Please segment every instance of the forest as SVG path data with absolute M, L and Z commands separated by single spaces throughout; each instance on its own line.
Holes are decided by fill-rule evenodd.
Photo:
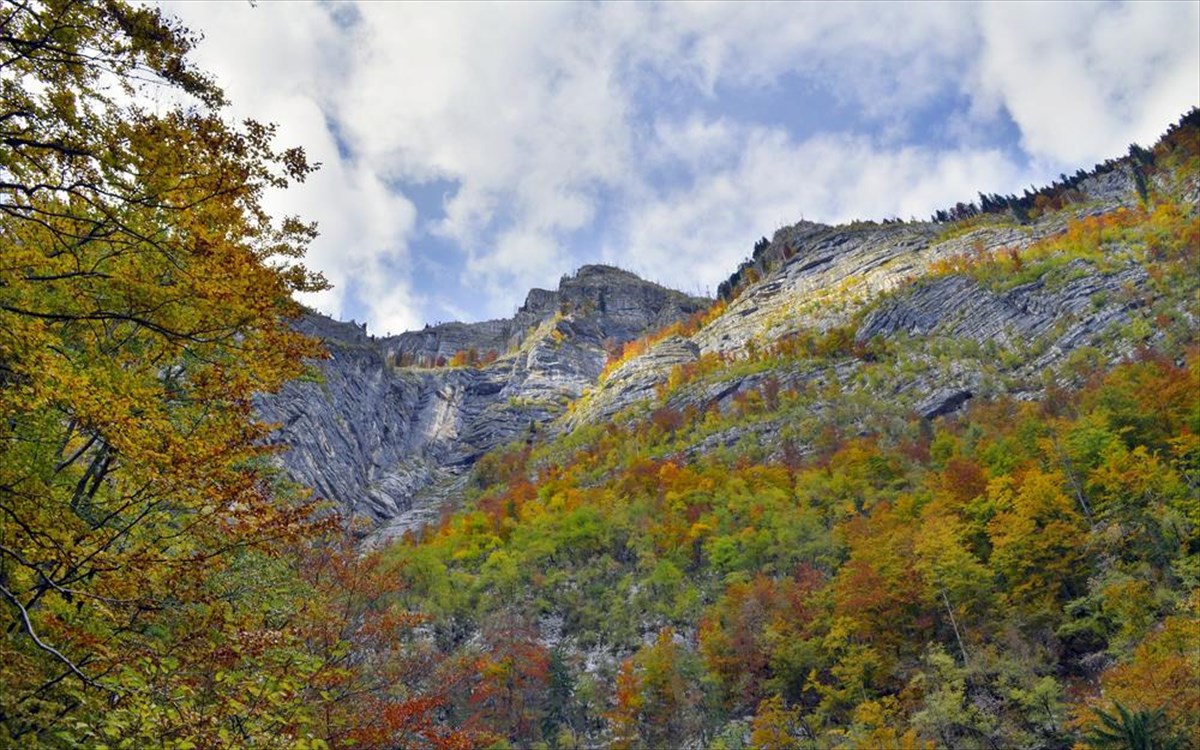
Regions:
M 1153 257 L 1160 297 L 1143 311 L 1165 335 L 1113 365 L 1097 350 L 1078 351 L 1062 372 L 1046 373 L 1045 397 L 1032 402 L 1000 392 L 951 417 L 922 420 L 888 388 L 945 342 L 902 340 L 858 342 L 844 329 L 813 332 L 729 361 L 715 356 L 676 370 L 655 404 L 540 446 L 516 446 L 481 460 L 469 508 L 383 555 L 406 583 L 404 606 L 431 615 L 430 634 L 446 658 L 477 658 L 480 672 L 448 698 L 449 715 L 463 726 L 505 737 L 515 746 L 779 748 L 856 747 L 1188 747 L 1200 741 L 1200 601 L 1198 352 L 1190 315 L 1171 321 L 1172 310 L 1195 309 L 1200 224 L 1192 210 L 1164 201 L 1152 209 L 1074 222 L 1066 232 L 1013 257 L 955 259 L 936 270 L 1003 285 L 1032 265 L 1040 277 L 1086 256 L 1111 263 L 1115 243 Z M 814 373 L 805 389 L 786 388 L 771 374 L 727 411 L 672 408 L 674 391 L 748 370 Z M 685 450 L 710 435 L 777 419 L 788 429 L 764 438 L 751 431 L 736 446 L 696 455 Z M 820 377 L 848 359 L 861 363 L 852 381 Z M 1127 346 L 1143 325 L 1133 324 L 1113 342 Z
M 1200 219 L 1200 114 L 1188 113 L 1152 148 L 1132 152 L 1139 180 L 1136 206 L 1091 215 L 1072 202 L 1080 175 L 1023 198 L 985 197 L 983 208 L 936 216 L 953 233 L 1007 211 L 1060 218 L 1064 230 L 1024 247 L 954 256 L 865 306 L 843 325 L 809 330 L 676 367 L 650 400 L 608 419 L 491 451 L 473 466 L 468 495 L 425 530 L 373 550 L 331 508 L 277 469 L 253 397 L 313 372 L 325 353 L 290 323 L 304 311 L 292 295 L 326 286 L 301 260 L 317 229 L 296 217 L 270 217 L 263 194 L 302 181 L 314 170 L 301 148 L 278 148 L 271 125 L 227 120 L 222 89 L 187 60 L 196 38 L 152 5 L 49 0 L 0 6 L 0 611 L 0 746 L 19 748 L 652 748 L 1183 748 L 1200 746 Z M 940 279 L 960 278 L 994 291 L 1137 268 L 1146 282 L 1120 290 L 1129 321 L 1032 379 L 1005 366 L 1037 357 L 1038 340 L 993 346 L 933 336 L 858 337 L 872 309 Z M 961 411 L 928 417 L 916 413 L 912 377 L 969 360 L 988 383 Z M 616 351 L 603 379 L 668 336 L 691 336 L 726 313 L 729 301 Z M 683 397 L 747 374 L 756 378 L 724 408 Z M 151 109 L 138 105 L 146 87 L 171 90 L 176 102 Z M 728 283 L 728 298 L 752 282 L 747 274 Z

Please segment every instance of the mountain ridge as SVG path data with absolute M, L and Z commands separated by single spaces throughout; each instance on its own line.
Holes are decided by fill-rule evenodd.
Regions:
M 489 453 L 476 463 L 451 514 L 382 552 L 405 586 L 404 607 L 429 615 L 429 644 L 448 659 L 476 659 L 487 666 L 479 680 L 454 694 L 450 720 L 487 728 L 515 746 L 663 748 L 1021 747 L 1042 750 L 1109 745 L 1099 729 L 1136 729 L 1162 747 L 1196 745 L 1200 567 L 1198 367 L 1200 318 L 1200 128 L 1195 117 L 1136 163 L 1122 159 L 1092 183 L 1087 176 L 1024 218 L 990 212 L 947 224 L 800 225 L 759 246 L 756 270 L 707 312 L 626 345 L 591 388 L 535 437 Z
M 563 277 L 557 290 L 531 289 L 512 318 L 470 323 L 449 322 L 381 338 L 367 336 L 365 327 L 311 315 L 300 328 L 325 340 L 333 359 L 316 365 L 323 382 L 294 384 L 259 404 L 264 419 L 284 425 L 272 440 L 290 447 L 281 460 L 288 473 L 349 513 L 402 532 L 419 528 L 462 496 L 466 471 L 483 454 L 506 443 L 564 434 L 654 400 L 678 371 L 699 368 L 710 358 L 742 359 L 789 338 L 851 326 L 847 336 L 861 345 L 874 336 L 944 334 L 981 346 L 1004 347 L 1031 334 L 1043 349 L 1023 370 L 1042 370 L 1101 340 L 1106 330 L 1127 320 L 1130 307 L 1119 299 L 1122 287 L 1144 283 L 1144 275 L 1114 275 L 1075 267 L 1064 286 L 1049 288 L 1037 278 L 1018 288 L 995 292 L 956 276 L 940 281 L 934 271 L 968 258 L 983 259 L 1004 251 L 1013 257 L 1065 233 L 1070 223 L 1137 209 L 1150 189 L 1195 199 L 1197 183 L 1176 184 L 1172 169 L 1153 170 L 1149 152 L 1132 152 L 1026 197 L 1033 209 L 978 211 L 952 222 L 858 222 L 834 227 L 807 221 L 780 228 L 733 272 L 716 303 L 668 289 L 613 266 L 586 265 Z M 960 408 L 972 394 L 997 390 L 998 378 L 1018 379 L 1023 367 L 988 374 L 975 365 L 947 377 L 913 378 L 902 390 L 926 394 L 912 407 L 930 417 Z M 753 373 L 744 380 L 672 397 L 671 409 L 726 409 L 763 379 Z M 1194 110 L 1163 138 L 1197 119 Z M 962 317 L 967 309 L 984 318 L 974 324 Z M 886 307 L 857 321 L 872 304 Z M 424 509 L 411 519 L 401 518 L 416 505 Z M 933 287 L 908 288 L 923 278 Z M 784 386 L 801 382 L 783 373 Z
M 340 418 L 359 441 L 382 433 L 367 417 L 397 420 L 400 447 L 370 459 L 397 499 L 362 511 L 376 523 L 367 539 L 401 587 L 397 604 L 425 618 L 418 643 L 448 663 L 479 665 L 477 674 L 447 688 L 446 722 L 484 730 L 519 747 L 789 747 L 1022 747 L 1057 750 L 1096 738 L 1095 727 L 1137 722 L 1161 740 L 1200 738 L 1195 701 L 1200 525 L 1196 512 L 1200 419 L 1196 406 L 1200 285 L 1200 126 L 1194 113 L 1146 155 L 1131 155 L 1050 195 L 1025 216 L 988 211 L 949 223 L 868 222 L 832 227 L 802 222 L 759 244 L 723 297 L 704 310 L 672 306 L 671 323 L 657 330 L 643 313 L 641 337 L 605 348 L 599 293 L 573 305 L 531 294 L 544 315 L 509 352 L 473 366 L 399 367 L 355 328 L 322 367 L 329 403 L 312 383 L 287 406 L 320 417 L 292 434 L 336 435 Z M 345 410 L 356 391 L 377 390 Z M 444 341 L 423 351 L 445 358 Z

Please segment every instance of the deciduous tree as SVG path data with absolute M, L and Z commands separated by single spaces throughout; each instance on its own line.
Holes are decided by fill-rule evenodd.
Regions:
M 319 629 L 297 609 L 323 589 L 289 574 L 286 561 L 324 527 L 300 493 L 280 493 L 262 442 L 268 428 L 253 419 L 252 397 L 296 376 L 320 348 L 294 331 L 287 320 L 302 312 L 292 293 L 322 289 L 325 283 L 297 262 L 316 229 L 295 219 L 273 220 L 262 208 L 263 193 L 302 179 L 313 169 L 300 149 L 276 151 L 271 127 L 249 122 L 236 127 L 224 118 L 222 91 L 187 61 L 194 37 L 153 7 L 115 0 L 24 0 L 0 5 L 0 594 L 0 744 L 24 746 L 301 747 L 334 739 L 315 718 L 317 683 L 351 647 L 343 631 L 318 647 Z M 166 97 L 154 111 L 143 105 L 146 86 Z M 392 701 L 401 711 L 428 712 L 421 702 Z

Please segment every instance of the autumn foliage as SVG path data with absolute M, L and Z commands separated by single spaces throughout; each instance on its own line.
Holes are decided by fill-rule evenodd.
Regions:
M 262 196 L 312 172 L 301 150 L 275 148 L 271 126 L 225 121 L 222 91 L 186 60 L 193 38 L 152 6 L 44 0 L 0 7 L 5 59 L 0 89 L 0 591 L 0 745 L 19 747 L 295 748 L 682 747 L 702 740 L 715 748 L 893 747 L 1068 747 L 1136 735 L 1148 748 L 1199 745 L 1200 428 L 1195 277 L 1200 228 L 1193 206 L 1157 194 L 1200 170 L 1194 113 L 1141 160 L 1141 207 L 1067 220 L 1065 231 L 1027 246 L 946 258 L 932 269 L 1000 292 L 1024 283 L 1057 284 L 1085 266 L 1102 275 L 1143 268 L 1145 284 L 1122 289 L 1120 328 L 1107 355 L 1081 349 L 1040 383 L 1014 382 L 1010 397 L 981 342 L 858 341 L 854 321 L 700 358 L 674 369 L 648 403 L 540 445 L 518 444 L 480 459 L 461 511 L 387 550 L 365 550 L 328 510 L 276 474 L 252 400 L 300 374 L 320 349 L 288 324 L 301 311 L 291 295 L 325 286 L 299 263 L 314 227 L 264 212 Z M 1002 382 L 961 414 L 930 420 L 902 401 L 913 372 L 939 366 L 949 346 L 974 347 L 981 371 Z M 724 303 L 616 351 L 604 376 L 671 335 L 691 336 L 725 312 Z M 153 111 L 136 105 L 144 85 L 167 86 L 188 102 Z M 495 355 L 464 350 L 432 365 L 485 366 Z M 1037 196 L 1036 211 L 1052 211 L 1077 197 L 1062 190 Z M 695 385 L 718 385 L 700 400 L 671 399 Z
M 1197 623 L 1187 587 L 1194 585 L 1198 552 L 1196 365 L 1195 350 L 1177 362 L 1148 351 L 1040 404 L 999 397 L 931 427 L 916 421 L 890 436 L 831 437 L 826 451 L 757 463 L 733 457 L 646 457 L 717 418 L 711 413 L 683 416 L 656 411 L 582 435 L 548 467 L 527 447 L 488 459 L 490 481 L 473 508 L 450 518 L 418 544 L 390 552 L 423 593 L 412 604 L 438 613 L 432 624 L 490 633 L 497 619 L 554 617 L 576 645 L 614 649 L 622 657 L 588 670 L 570 650 L 561 654 L 566 670 L 551 681 L 535 651 L 524 657 L 535 682 L 495 665 L 484 671 L 487 703 L 463 709 L 473 725 L 523 743 L 528 737 L 569 744 L 587 736 L 614 747 L 673 747 L 704 732 L 757 747 L 856 746 L 1071 746 L 1122 707 L 1162 739 L 1192 740 L 1196 652 L 1187 637 Z M 567 707 L 551 710 L 547 690 L 524 691 L 522 684 L 571 685 Z M 487 655 L 462 635 L 444 640 L 448 653 Z M 725 420 L 761 419 L 733 405 Z M 530 634 L 510 639 L 519 651 Z
M 225 121 L 222 91 L 186 60 L 193 37 L 154 8 L 114 0 L 92 3 L 47 0 L 0 7 L 5 73 L 0 88 L 0 560 L 0 745 L 21 747 L 343 747 L 468 746 L 468 736 L 434 725 L 441 692 L 424 690 L 439 667 L 406 638 L 422 619 L 394 606 L 391 586 L 372 561 L 342 547 L 337 520 L 275 475 L 264 439 L 269 427 L 254 420 L 252 397 L 303 373 L 305 359 L 322 356 L 318 344 L 295 333 L 288 320 L 302 311 L 291 295 L 325 287 L 298 262 L 315 229 L 295 218 L 273 219 L 261 208 L 263 193 L 303 179 L 312 169 L 299 149 L 276 150 L 271 126 Z M 139 107 L 146 86 L 172 88 L 187 105 Z

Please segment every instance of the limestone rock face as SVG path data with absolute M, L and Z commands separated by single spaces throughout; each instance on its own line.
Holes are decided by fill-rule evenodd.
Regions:
M 569 317 L 572 324 L 601 344 L 606 339 L 622 343 L 665 325 L 704 307 L 708 303 L 645 281 L 630 272 L 609 266 L 589 265 L 581 268 L 572 276 L 564 276 L 557 290 L 532 289 L 512 318 L 474 323 L 446 323 L 382 339 L 381 348 L 398 363 L 434 365 L 440 357 L 448 361 L 458 352 L 501 355 L 519 347 L 539 324 L 556 315 Z
M 713 354 L 735 361 L 792 334 L 850 325 L 859 344 L 876 337 L 931 337 L 1011 350 L 1033 344 L 1036 351 L 1005 369 L 1014 378 L 1030 377 L 1065 360 L 1075 349 L 1101 344 L 1114 328 L 1127 323 L 1138 296 L 1129 293 L 1147 286 L 1146 268 L 1133 262 L 1105 271 L 1076 259 L 1057 272 L 1055 279 L 1040 278 L 1002 291 L 991 290 L 963 274 L 932 273 L 939 263 L 961 258 L 983 258 L 999 252 L 1021 252 L 1034 243 L 1065 231 L 1069 214 L 1082 218 L 1137 204 L 1135 180 L 1124 166 L 1084 179 L 1080 188 L 1085 198 L 1074 211 L 1065 211 L 1022 225 L 1007 217 L 981 217 L 968 231 L 931 223 L 861 223 L 832 227 L 805 221 L 781 229 L 739 269 L 740 289 L 723 314 L 687 339 L 667 338 L 624 364 L 577 402 L 565 424 L 566 429 L 607 419 L 654 396 L 674 368 Z M 929 419 L 956 411 L 979 389 L 980 368 L 966 361 L 953 363 L 949 371 L 917 374 L 904 387 L 917 415 Z M 756 387 L 763 374 L 751 374 L 716 383 L 705 382 L 676 393 L 667 405 L 680 409 L 726 408 L 737 394 Z M 784 371 L 769 373 L 786 387 L 804 386 L 804 379 Z M 850 360 L 839 379 L 851 378 L 855 364 Z M 742 435 L 732 434 L 724 444 L 734 444 Z
M 855 335 L 861 341 L 877 336 L 889 336 L 899 332 L 914 335 L 937 333 L 982 343 L 991 340 L 1010 342 L 1033 339 L 1045 335 L 1059 321 L 1070 321 L 1072 328 L 1060 338 L 1067 343 L 1100 335 L 1109 324 L 1120 318 L 1128 305 L 1108 304 L 1107 300 L 1116 299 L 1125 288 L 1135 288 L 1146 281 L 1145 270 L 1135 265 L 1107 275 L 1090 274 L 1085 264 L 1076 260 L 1067 266 L 1067 271 L 1078 273 L 1076 277 L 1052 288 L 1042 278 L 998 294 L 960 276 L 948 276 L 919 287 L 909 294 L 890 299 L 869 314 Z
M 985 276 L 960 270 L 992 257 L 1017 257 L 1033 244 L 1063 232 L 1070 220 L 1138 205 L 1136 174 L 1123 162 L 1080 180 L 1067 208 L 1036 218 L 986 215 L 958 224 L 864 222 L 834 227 L 803 221 L 775 232 L 723 287 L 735 290 L 722 313 L 687 335 L 667 335 L 602 376 L 608 356 L 622 344 L 694 315 L 711 304 L 607 266 L 586 266 L 551 290 L 533 288 L 511 318 L 477 323 L 448 323 L 385 338 L 370 337 L 364 328 L 313 315 L 299 323 L 302 330 L 325 341 L 331 358 L 314 364 L 314 377 L 293 383 L 258 404 L 262 418 L 281 425 L 273 438 L 288 448 L 279 459 L 288 473 L 352 515 L 370 519 L 383 537 L 418 528 L 463 494 L 468 469 L 483 453 L 499 446 L 561 434 L 641 407 L 687 410 L 731 409 L 763 390 L 834 391 L 862 375 L 860 359 L 833 359 L 820 369 L 795 364 L 769 368 L 753 355 L 794 334 L 809 336 L 836 328 L 865 350 L 875 338 L 938 342 L 937 349 L 920 349 L 875 394 L 904 410 L 901 418 L 935 419 L 999 390 L 1035 397 L 1044 376 L 1086 346 L 1114 359 L 1128 354 L 1108 346 L 1130 324 L 1153 283 L 1128 248 L 1106 246 L 1106 262 L 1063 261 L 1049 273 Z M 689 456 L 731 448 L 744 441 L 772 449 L 789 426 L 770 416 L 705 437 L 680 451 Z M 672 381 L 672 372 L 718 358 L 724 361 L 717 376 Z M 1174 185 L 1160 174 L 1156 189 L 1186 196 L 1200 194 L 1197 184 Z M 476 366 L 444 366 L 464 356 Z M 834 404 L 815 403 L 813 418 Z M 1192 325 L 1200 323 L 1184 308 L 1181 313 Z
M 277 394 L 262 397 L 257 405 L 262 420 L 280 425 L 272 440 L 285 447 L 279 461 L 291 476 L 352 515 L 402 531 L 415 525 L 408 514 L 428 515 L 454 489 L 465 469 L 487 450 L 515 441 L 532 438 L 599 377 L 611 348 L 703 310 L 710 302 L 651 284 L 624 270 L 603 266 L 587 266 L 563 280 L 556 291 L 533 289 L 513 318 L 472 324 L 450 323 L 385 338 L 372 338 L 362 327 L 312 314 L 298 323 L 301 330 L 324 341 L 330 358 L 313 364 L 313 376 L 289 384 Z M 419 366 L 451 361 L 457 353 L 470 351 L 477 357 L 491 353 L 495 360 L 479 367 Z

